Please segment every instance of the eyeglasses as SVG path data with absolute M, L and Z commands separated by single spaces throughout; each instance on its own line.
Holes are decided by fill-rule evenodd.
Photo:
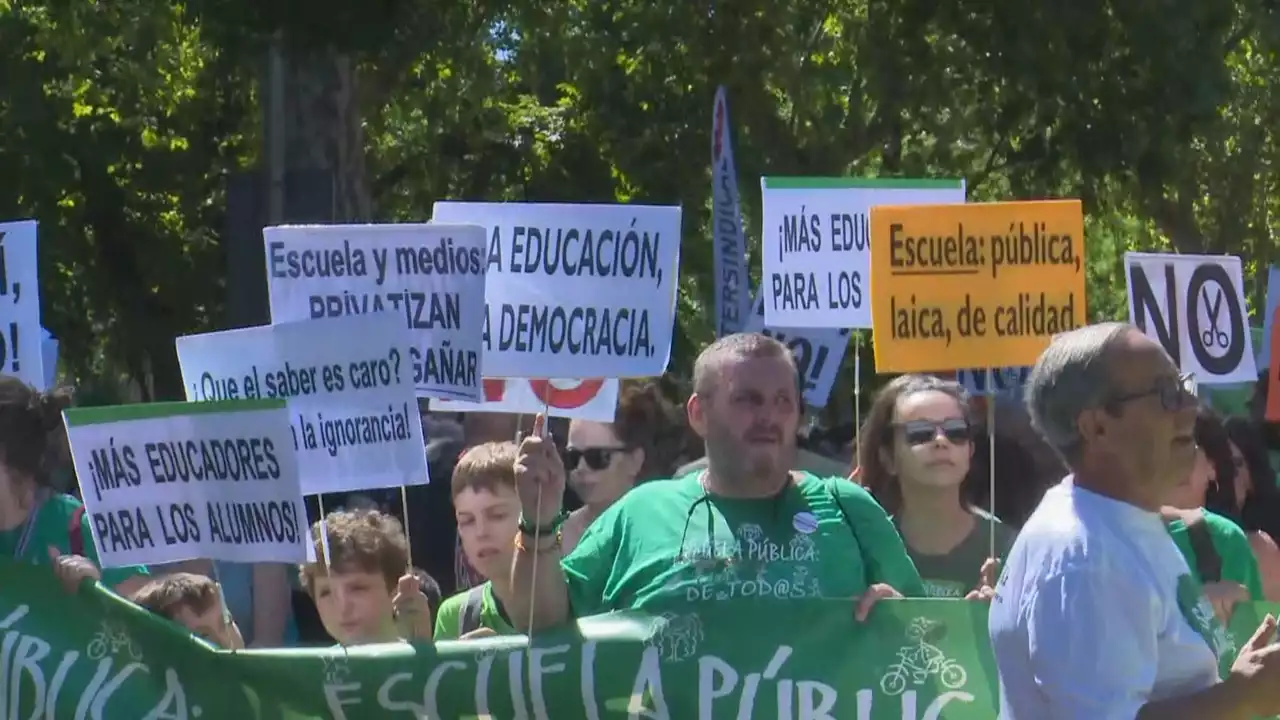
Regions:
M 1158 377 L 1151 387 L 1146 390 L 1114 396 L 1107 401 L 1106 405 L 1114 411 L 1122 404 L 1154 396 L 1159 398 L 1162 408 L 1168 412 L 1176 412 L 1198 403 L 1197 385 L 1193 373 L 1184 373 L 1174 378 L 1167 376 Z
M 570 470 L 578 467 L 580 461 L 585 460 L 588 468 L 598 471 L 607 468 L 610 464 L 615 453 L 622 452 L 626 448 L 616 447 L 597 447 L 593 448 L 567 448 L 563 453 L 565 467 Z
M 918 446 L 933 442 L 940 434 L 948 440 L 952 445 L 960 445 L 968 443 L 973 435 L 968 422 L 960 418 L 953 418 L 938 422 L 923 420 L 910 421 L 899 425 L 902 430 L 905 441 L 912 446 Z

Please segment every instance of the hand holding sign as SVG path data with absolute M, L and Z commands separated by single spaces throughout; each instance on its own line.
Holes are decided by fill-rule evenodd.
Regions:
M 48 546 L 48 555 L 58 581 L 69 594 L 77 591 L 83 581 L 88 580 L 96 582 L 101 580 L 101 573 L 98 567 L 87 558 L 76 555 L 63 555 L 56 547 Z
M 428 602 L 417 577 L 410 572 L 399 578 L 397 591 L 392 600 L 393 612 L 398 631 L 401 637 L 407 640 L 430 641 L 433 636 L 433 620 Z
M 529 523 L 544 526 L 553 521 L 559 514 L 566 481 L 564 465 L 553 439 L 545 434 L 547 416 L 539 413 L 535 419 L 532 434 L 521 441 L 515 467 L 516 484 L 522 507 L 522 515 Z
M 985 602 L 990 602 L 995 596 L 994 587 L 997 581 L 999 573 L 999 560 L 994 558 L 988 558 L 983 564 L 980 570 L 980 578 L 977 587 L 966 595 L 964 599 Z

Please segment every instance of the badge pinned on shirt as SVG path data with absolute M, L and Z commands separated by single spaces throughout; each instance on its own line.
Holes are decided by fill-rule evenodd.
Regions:
M 816 532 L 818 525 L 818 521 L 814 513 L 803 511 L 796 514 L 793 518 L 793 528 L 798 532 L 807 535 Z

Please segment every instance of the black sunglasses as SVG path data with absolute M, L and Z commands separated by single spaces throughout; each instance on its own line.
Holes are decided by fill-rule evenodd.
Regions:
M 902 430 L 905 441 L 912 446 L 917 446 L 932 443 L 941 433 L 952 445 L 960 445 L 968 443 L 972 436 L 971 428 L 966 420 L 959 418 L 953 418 L 939 422 L 924 420 L 909 421 L 898 425 Z
M 565 468 L 571 470 L 578 467 L 580 461 L 585 460 L 588 468 L 598 471 L 604 469 L 610 465 L 613 455 L 618 452 L 622 452 L 626 448 L 616 447 L 596 447 L 594 448 L 566 448 L 563 454 Z
M 1162 408 L 1169 412 L 1176 412 L 1198 402 L 1197 386 L 1194 377 L 1194 373 L 1182 373 L 1175 379 L 1169 376 L 1158 377 L 1151 387 L 1145 390 L 1113 396 L 1107 401 L 1106 406 L 1113 413 L 1119 410 L 1119 405 L 1153 396 L 1158 397 Z

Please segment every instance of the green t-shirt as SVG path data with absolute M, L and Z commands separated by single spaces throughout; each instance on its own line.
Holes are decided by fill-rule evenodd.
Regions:
M 861 487 L 842 479 L 821 480 L 805 472 L 775 499 L 732 499 L 707 494 L 699 480 L 700 472 L 674 479 L 648 482 L 632 489 L 591 524 L 572 553 L 563 562 L 574 614 L 581 617 L 675 600 L 694 603 L 756 597 L 848 599 L 860 595 L 872 583 L 887 583 L 906 596 L 923 597 L 922 582 L 898 535 L 881 506 Z
M 1222 516 L 1203 509 L 1206 527 L 1214 548 L 1217 552 L 1221 561 L 1221 580 L 1243 584 L 1253 601 L 1265 601 L 1262 589 L 1259 567 L 1245 534 L 1234 522 Z M 1197 557 L 1184 520 L 1174 518 L 1166 522 L 1169 530 L 1197 581 L 1204 582 L 1199 576 Z
M 970 534 L 948 553 L 941 555 L 928 555 L 914 551 L 908 544 L 906 549 L 922 578 L 926 596 L 936 598 L 962 598 L 979 584 L 981 567 L 990 555 L 990 550 L 993 519 L 996 556 L 1002 565 L 1016 537 L 1016 532 L 985 511 L 974 510 L 978 520 Z
M 462 616 L 469 590 L 455 594 L 443 601 L 437 613 L 433 635 L 436 641 L 459 639 Z M 492 583 L 486 582 L 480 586 L 481 596 L 480 627 L 487 627 L 502 635 L 519 634 L 504 615 L 492 591 Z
M 66 555 L 72 551 L 69 529 L 73 514 L 83 504 L 73 497 L 65 494 L 56 494 L 41 505 L 22 557 L 18 559 L 37 565 L 49 565 L 48 547 L 53 546 Z M 102 569 L 102 583 L 109 588 L 113 588 L 131 577 L 148 574 L 148 570 L 141 566 Z M 88 512 L 81 515 L 81 537 L 84 556 L 99 566 L 101 565 L 91 531 Z M 25 527 L 24 523 L 13 529 L 0 532 L 0 556 L 14 557 Z

